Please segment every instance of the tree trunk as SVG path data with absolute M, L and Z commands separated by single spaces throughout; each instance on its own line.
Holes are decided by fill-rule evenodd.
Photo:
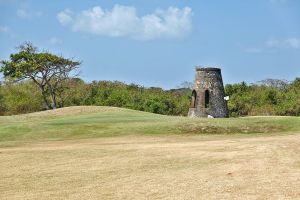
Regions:
M 52 107 L 51 106 L 48 101 L 47 98 L 47 92 L 45 90 L 45 85 L 41 83 L 39 83 L 36 79 L 32 77 L 33 78 L 31 78 L 36 85 L 41 89 L 42 96 L 47 110 L 48 110 Z
M 51 106 L 50 105 L 47 99 L 47 97 L 45 93 L 46 92 L 42 92 L 43 99 L 47 110 L 49 110 Z
M 49 93 L 51 94 L 52 104 L 52 109 L 56 109 L 57 107 L 56 96 L 54 92 L 52 91 Z
M 64 100 L 65 102 L 64 96 L 62 93 L 60 96 L 60 107 L 64 107 Z
M 50 82 L 48 81 L 50 80 L 45 79 L 45 81 L 48 87 L 50 94 L 52 102 L 52 109 L 56 109 L 57 107 L 56 94 Z

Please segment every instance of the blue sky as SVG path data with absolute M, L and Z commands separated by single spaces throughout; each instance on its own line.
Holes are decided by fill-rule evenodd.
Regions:
M 15 47 L 25 41 L 31 41 L 41 49 L 48 50 L 53 53 L 82 60 L 81 75 L 85 81 L 100 80 L 116 80 L 148 86 L 156 86 L 166 88 L 174 88 L 184 81 L 194 81 L 194 69 L 195 65 L 222 67 L 224 84 L 244 81 L 251 83 L 268 78 L 274 78 L 292 80 L 300 76 L 300 0 L 253 0 L 249 1 L 235 0 L 147 0 L 105 0 L 74 1 L 64 0 L 26 0 L 22 1 L 12 0 L 0 0 L 0 59 L 7 59 L 11 53 L 16 52 Z

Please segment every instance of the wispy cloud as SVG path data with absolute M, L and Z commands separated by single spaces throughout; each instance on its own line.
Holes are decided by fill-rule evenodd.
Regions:
M 29 19 L 30 18 L 30 14 L 24 9 L 18 9 L 17 12 L 17 16 L 23 19 Z
M 9 27 L 5 26 L 0 26 L 0 33 L 6 33 L 10 31 Z
M 288 38 L 290 39 L 286 39 L 285 42 L 289 47 L 296 48 L 300 48 L 300 38 Z
M 300 48 L 300 38 L 294 38 L 280 39 L 270 38 L 270 39 L 266 41 L 266 45 L 271 48 L 292 48 L 296 49 Z
M 249 47 L 243 48 L 242 46 L 243 51 L 247 53 L 257 54 L 258 53 L 267 53 L 276 52 L 276 50 L 280 50 L 280 49 L 284 50 L 291 49 L 297 50 L 300 49 L 300 38 L 295 37 L 291 37 L 291 38 L 280 39 L 274 38 L 270 38 L 260 45 L 258 45 L 253 47 Z
M 255 47 L 252 47 L 244 49 L 245 52 L 250 53 L 256 54 L 257 53 L 261 53 L 263 50 L 260 48 Z
M 51 37 L 49 40 L 49 43 L 53 45 L 59 45 L 63 43 L 63 41 L 59 38 L 55 37 Z
M 271 38 L 269 39 L 265 42 L 265 43 L 267 47 L 280 47 L 281 44 L 280 43 L 282 42 L 277 39 Z
M 287 0 L 269 0 L 270 3 L 275 4 L 282 4 L 287 2 Z
M 19 18 L 24 19 L 30 19 L 34 17 L 38 17 L 42 16 L 43 13 L 40 11 L 35 11 L 31 12 L 27 9 L 23 8 L 19 8 L 16 13 Z
M 57 14 L 57 18 L 62 25 L 68 27 L 75 32 L 83 32 L 112 37 L 127 37 L 144 40 L 150 40 L 164 38 L 181 38 L 188 34 L 192 28 L 192 24 L 191 20 L 192 12 L 191 8 L 187 7 L 182 9 L 174 7 L 170 7 L 164 10 L 160 9 L 155 10 L 153 13 L 142 16 L 138 16 L 135 7 L 131 6 L 116 5 L 110 10 L 105 10 L 98 6 L 82 11 L 78 14 L 73 13 L 72 11 L 67 9 Z

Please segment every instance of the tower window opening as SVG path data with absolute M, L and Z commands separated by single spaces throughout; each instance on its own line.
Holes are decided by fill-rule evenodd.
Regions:
M 205 108 L 209 108 L 210 100 L 209 94 L 209 90 L 205 90 Z
M 197 94 L 195 90 L 193 90 L 192 94 L 192 98 L 191 107 L 194 108 L 196 107 Z

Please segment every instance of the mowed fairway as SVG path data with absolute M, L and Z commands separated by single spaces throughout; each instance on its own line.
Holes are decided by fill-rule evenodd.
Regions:
M 300 199 L 300 118 L 294 117 L 255 117 L 232 119 L 190 119 L 182 117 L 176 117 L 164 116 L 118 108 L 100 107 L 72 107 L 57 110 L 16 116 L 0 117 L 0 199 Z

